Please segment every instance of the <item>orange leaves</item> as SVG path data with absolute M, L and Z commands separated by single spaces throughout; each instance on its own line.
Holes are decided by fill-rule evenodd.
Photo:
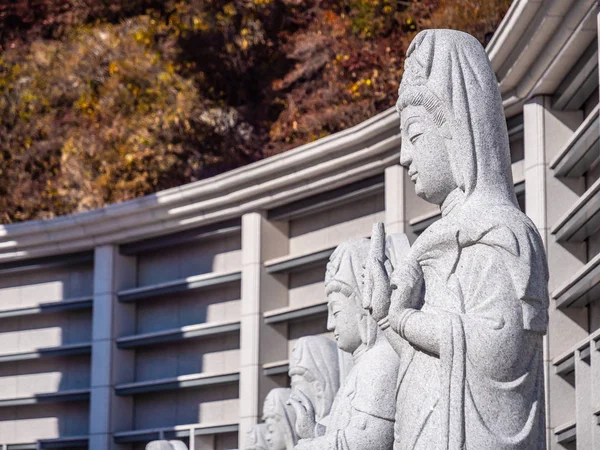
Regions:
M 39 0 L 49 8 L 41 16 L 42 23 L 31 24 L 32 41 L 20 46 L 10 39 L 26 38 L 29 34 L 11 28 L 4 10 L 0 9 L 0 74 L 0 208 L 5 211 L 4 222 L 46 217 L 97 207 L 199 179 L 325 136 L 361 122 L 395 103 L 405 50 L 415 33 L 426 27 L 459 28 L 474 34 L 481 39 L 497 25 L 511 0 L 408 0 L 167 0 L 161 3 L 154 0 Z M 70 3 L 70 16 L 63 15 L 54 5 Z M 42 34 L 50 39 L 34 39 Z

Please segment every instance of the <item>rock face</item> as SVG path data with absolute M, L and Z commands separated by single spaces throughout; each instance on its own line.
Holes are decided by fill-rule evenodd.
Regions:
M 485 52 L 477 40 L 465 33 L 447 30 L 428 30 L 418 34 L 409 48 L 397 106 L 401 116 L 402 136 L 401 164 L 406 167 L 420 197 L 441 207 L 442 218 L 427 229 L 416 240 L 403 263 L 398 265 L 390 277 L 386 271 L 383 224 L 375 225 L 365 275 L 368 295 L 364 304 L 401 357 L 397 403 L 394 449 L 495 449 L 508 450 L 545 448 L 544 393 L 542 338 L 546 331 L 548 318 L 547 265 L 541 239 L 534 225 L 518 208 L 512 182 L 507 132 L 497 82 Z

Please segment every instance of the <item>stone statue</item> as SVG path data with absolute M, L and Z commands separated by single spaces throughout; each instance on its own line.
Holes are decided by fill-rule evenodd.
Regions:
M 336 343 L 322 336 L 307 336 L 299 339 L 293 348 L 290 363 L 289 375 L 291 379 L 291 390 L 290 401 L 299 400 L 307 407 L 301 411 L 306 414 L 299 415 L 297 410 L 295 429 L 298 438 L 313 438 L 318 431 L 318 427 L 325 425 L 324 420 L 328 416 L 336 394 L 340 385 L 340 363 L 338 359 L 338 349 Z
M 177 440 L 157 440 L 150 442 L 146 445 L 145 450 L 189 450 L 184 442 Z
M 547 264 L 541 239 L 534 225 L 518 208 L 512 181 L 507 130 L 496 79 L 484 50 L 476 39 L 462 32 L 446 30 L 428 30 L 418 34 L 409 47 L 397 105 L 401 118 L 402 137 L 401 164 L 406 167 L 420 197 L 441 207 L 442 218 L 430 226 L 417 238 L 404 262 L 396 267 L 390 278 L 386 270 L 383 225 L 375 225 L 371 242 L 372 246 L 365 274 L 365 305 L 401 356 L 394 449 L 492 449 L 496 450 L 545 449 L 544 390 L 542 339 L 548 324 Z
M 275 388 L 270 391 L 265 398 L 263 410 L 263 417 L 266 427 L 266 432 L 265 436 L 269 450 L 292 450 L 297 442 L 294 426 L 296 419 L 294 408 L 287 404 L 291 391 L 289 388 Z
M 245 445 L 244 450 L 269 450 L 269 448 L 265 437 L 267 430 L 266 424 L 262 423 L 254 426 L 248 433 L 246 437 L 246 441 Z
M 326 427 L 316 438 L 300 440 L 295 450 L 388 450 L 392 447 L 394 438 L 394 419 L 396 404 L 396 386 L 399 358 L 382 333 L 378 332 L 377 324 L 362 307 L 362 285 L 360 277 L 363 265 L 368 257 L 370 245 L 367 238 L 340 244 L 328 262 L 325 284 L 328 301 L 328 329 L 334 332 L 338 347 L 342 350 L 353 355 L 354 364 L 335 398 Z M 408 242 L 404 234 L 389 238 L 390 244 L 396 239 L 396 247 L 401 253 L 408 250 Z M 302 400 L 291 397 L 300 418 L 306 406 Z

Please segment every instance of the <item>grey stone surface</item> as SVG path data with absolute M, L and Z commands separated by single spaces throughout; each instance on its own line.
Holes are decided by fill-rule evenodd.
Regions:
M 325 427 L 317 428 L 316 437 L 299 440 L 296 450 L 334 450 L 388 450 L 393 444 L 393 429 L 395 410 L 395 397 L 399 358 L 377 327 L 375 322 L 362 307 L 362 267 L 368 257 L 370 245 L 368 238 L 342 243 L 331 256 L 327 269 L 325 284 L 328 297 L 328 329 L 333 331 L 339 348 L 353 356 L 354 364 L 337 394 Z M 408 251 L 408 241 L 404 235 L 389 237 L 389 255 L 392 262 L 398 259 L 396 255 Z M 310 413 L 310 406 L 304 397 L 293 395 L 291 401 L 295 408 L 299 419 Z
M 299 401 L 306 407 L 300 410 L 307 413 L 299 415 L 296 407 L 297 416 L 295 426 L 298 438 L 312 438 L 324 424 L 340 386 L 340 380 L 341 372 L 337 344 L 324 336 L 307 336 L 299 339 L 294 346 L 290 360 L 289 375 L 291 379 L 291 405 L 297 405 Z
M 145 448 L 147 450 L 188 450 L 187 446 L 182 441 L 176 440 L 158 440 L 156 441 L 152 441 L 147 444 Z
M 248 433 L 247 432 L 244 449 L 247 450 L 269 450 L 265 435 L 267 431 L 267 425 L 263 423 L 255 425 Z
M 446 30 L 428 30 L 418 34 L 409 48 L 397 106 L 401 116 L 402 137 L 401 164 L 406 167 L 419 197 L 441 207 L 442 218 L 419 235 L 403 262 L 397 265 L 390 278 L 386 269 L 383 224 L 375 225 L 365 275 L 365 305 L 401 357 L 397 403 L 394 449 L 545 449 L 544 390 L 542 339 L 548 324 L 548 271 L 542 241 L 533 223 L 518 209 L 511 177 L 508 138 L 497 81 L 484 50 L 476 39 L 462 32 Z
M 296 415 L 294 409 L 288 402 L 291 392 L 291 388 L 277 388 L 271 390 L 267 395 L 264 402 L 263 413 L 263 419 L 266 425 L 266 433 L 265 437 L 269 450 L 292 450 L 298 441 L 294 429 L 294 425 L 296 421 Z

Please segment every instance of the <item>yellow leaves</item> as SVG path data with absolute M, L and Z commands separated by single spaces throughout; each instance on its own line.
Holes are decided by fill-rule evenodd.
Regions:
M 236 15 L 237 13 L 235 6 L 233 3 L 228 3 L 223 7 L 223 11 L 226 16 L 231 16 L 229 17 Z
M 21 67 L 19 64 L 15 64 L 11 67 L 10 72 L 10 76 L 13 78 L 15 78 L 21 74 Z
M 143 30 L 139 29 L 135 32 L 134 37 L 136 41 L 136 42 L 141 43 L 145 41 L 146 36 Z
M 349 59 L 349 55 L 343 54 L 336 54 L 335 61 L 336 63 L 340 63 L 343 61 L 348 61 Z
M 207 31 L 209 28 L 208 24 L 204 21 L 202 17 L 198 16 L 193 16 L 192 19 L 192 27 L 194 31 Z
M 117 73 L 119 70 L 118 64 L 114 61 L 112 61 L 109 63 L 108 72 L 109 70 L 109 75 L 111 75 L 111 76 Z
M 415 31 L 417 27 L 417 26 L 413 18 L 412 17 L 408 17 L 405 21 L 405 24 L 407 28 L 411 31 Z
M 353 83 L 352 83 L 348 86 L 348 90 L 352 97 L 353 98 L 357 98 L 361 96 L 361 91 L 363 86 L 370 87 L 371 87 L 373 83 L 371 79 L 367 78 L 365 79 L 361 79 Z

